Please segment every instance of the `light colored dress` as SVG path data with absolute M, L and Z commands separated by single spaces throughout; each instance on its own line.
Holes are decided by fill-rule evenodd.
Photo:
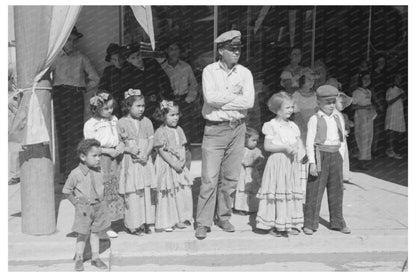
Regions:
M 124 216 L 124 202 L 122 198 L 119 194 L 119 185 L 120 167 L 121 155 L 115 158 L 102 154 L 100 164 L 103 173 L 104 191 L 104 201 L 108 207 L 111 221 L 116 221 L 122 219 Z M 116 125 L 118 120 L 116 116 L 112 116 L 109 120 L 107 119 L 90 118 L 84 125 L 84 135 L 85 139 L 89 139 L 93 138 L 98 140 L 103 148 L 115 148 L 121 143 L 119 139 Z
M 257 196 L 260 200 L 256 221 L 256 228 L 268 230 L 275 227 L 279 231 L 289 231 L 292 227 L 300 230 L 303 225 L 303 194 L 300 180 L 298 160 L 297 155 L 291 156 L 284 153 L 272 153 L 269 157 L 264 171 L 261 186 L 258 192 Z M 288 125 L 284 125 L 275 118 L 270 121 L 265 123 L 262 130 L 267 139 L 271 139 L 273 144 L 280 145 L 291 145 L 296 143 L 300 146 L 299 137 L 300 139 L 300 131 L 296 124 L 290 121 Z
M 308 124 L 310 117 L 316 113 L 318 107 L 317 102 L 317 97 L 315 92 L 311 92 L 309 96 L 303 96 L 298 90 L 292 95 L 294 102 L 295 106 L 294 111 L 294 121 L 300 129 L 300 135 L 302 143 L 303 149 L 306 149 L 307 123 Z M 299 163 L 300 169 L 300 175 L 302 188 L 303 192 L 306 192 L 306 187 L 308 178 L 309 168 L 309 163 Z
M 357 144 L 359 151 L 359 160 L 371 160 L 371 147 L 373 139 L 373 122 L 377 114 L 371 102 L 371 95 L 372 93 L 369 89 L 359 88 L 353 92 L 353 100 L 357 107 L 354 116 L 355 136 Z
M 239 180 L 237 186 L 234 203 L 234 209 L 242 211 L 251 212 L 257 212 L 258 208 L 258 203 L 259 201 L 256 196 L 261 183 L 261 176 L 259 170 L 260 165 L 264 158 L 260 149 L 256 148 L 252 149 L 245 147 L 244 150 L 244 156 L 242 164 L 241 169 Z
M 124 222 L 126 227 L 130 229 L 135 229 L 140 227 L 144 224 L 155 224 L 155 219 L 156 199 L 154 190 L 156 187 L 156 178 L 153 163 L 150 156 L 146 164 L 138 163 L 130 153 L 125 152 L 121 164 L 119 193 L 124 196 L 126 204 Z M 139 120 L 128 116 L 120 119 L 117 124 L 118 133 L 126 148 L 137 146 L 142 151 L 146 151 L 150 140 L 154 138 L 154 132 L 152 123 L 146 116 Z
M 192 192 L 191 187 L 193 184 L 188 168 L 184 167 L 181 173 L 176 172 L 158 153 L 155 162 L 155 167 L 157 183 L 157 201 L 155 227 L 157 229 L 164 229 L 173 227 L 176 223 L 181 223 L 192 220 L 193 204 Z M 159 152 L 160 148 L 177 161 L 185 159 L 185 145 L 187 141 L 183 131 L 181 127 L 173 128 L 163 125 L 155 131 L 154 146 Z
M 388 106 L 386 114 L 385 129 L 394 131 L 399 132 L 406 132 L 404 113 L 403 108 L 403 101 L 401 98 Z M 388 89 L 386 95 L 386 100 L 388 101 L 392 100 L 403 93 L 403 90 L 395 86 Z

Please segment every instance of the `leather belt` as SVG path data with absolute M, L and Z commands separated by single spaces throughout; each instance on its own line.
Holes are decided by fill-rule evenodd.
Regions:
M 220 126 L 228 126 L 232 128 L 235 128 L 240 125 L 244 123 L 245 123 L 245 119 L 243 118 L 244 119 L 240 119 L 228 121 L 216 121 L 206 120 L 206 125 L 213 126 L 211 125 Z

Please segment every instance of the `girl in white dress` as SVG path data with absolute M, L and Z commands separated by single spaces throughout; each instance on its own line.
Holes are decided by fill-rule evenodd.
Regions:
M 389 147 L 386 151 L 386 155 L 391 158 L 398 159 L 404 158 L 399 154 L 395 152 L 395 148 L 397 151 L 398 141 L 398 137 L 406 131 L 405 121 L 403 107 L 403 99 L 405 95 L 403 89 L 400 88 L 402 78 L 400 74 L 395 74 L 393 77 L 393 83 L 391 87 L 387 90 L 386 94 L 386 98 L 388 105 L 387 111 L 386 115 L 385 128 L 389 133 Z
M 288 234 L 294 235 L 298 235 L 303 225 L 303 204 L 302 206 L 303 195 L 299 173 L 299 159 L 303 157 L 301 151 L 300 131 L 297 125 L 288 119 L 293 114 L 294 104 L 290 96 L 284 92 L 280 92 L 273 95 L 268 102 L 269 109 L 276 114 L 276 117 L 263 125 L 262 131 L 265 135 L 264 149 L 271 153 L 264 170 L 261 186 L 256 197 L 260 199 L 256 222 L 257 229 L 269 230 L 270 235 L 279 236 L 284 236 Z

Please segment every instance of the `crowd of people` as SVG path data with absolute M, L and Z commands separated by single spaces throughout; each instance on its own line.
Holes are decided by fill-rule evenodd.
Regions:
M 342 210 L 344 182 L 349 180 L 349 153 L 347 139 L 353 129 L 359 152 L 360 168 L 367 169 L 372 156 L 373 138 L 380 138 L 385 129 L 389 132 L 388 156 L 397 159 L 403 158 L 396 152 L 398 135 L 405 131 L 403 108 L 404 89 L 401 85 L 401 74 L 395 74 L 389 87 L 380 85 L 386 78 L 377 76 L 383 72 L 379 60 L 373 74 L 365 64 L 356 77 L 356 86 L 349 96 L 341 91 L 341 85 L 334 77 L 326 78 L 325 65 L 319 63 L 313 68 L 301 67 L 301 50 L 295 47 L 290 53 L 290 63 L 280 75 L 283 90 L 273 93 L 266 105 L 275 116 L 263 125 L 264 144 L 261 148 L 258 126 L 246 126 L 247 111 L 254 106 L 255 95 L 253 77 L 249 69 L 238 63 L 241 53 L 241 32 L 234 30 L 221 34 L 215 41 L 218 47 L 219 60 L 205 67 L 202 76 L 202 84 L 204 104 L 201 112 L 205 122 L 202 151 L 201 185 L 196 205 L 195 234 L 196 239 L 205 239 L 214 223 L 227 232 L 236 231 L 230 220 L 233 212 L 243 214 L 256 213 L 256 230 L 278 237 L 298 234 L 302 231 L 309 236 L 318 230 L 320 206 L 325 188 L 328 194 L 331 229 L 347 234 L 351 232 L 344 219 Z M 140 43 L 121 46 L 112 43 L 108 46 L 105 60 L 111 63 L 100 78 L 85 55 L 76 50 L 76 41 L 83 36 L 75 28 L 52 68 L 54 72 L 53 96 L 59 146 L 60 170 L 65 181 L 63 192 L 76 208 L 73 230 L 77 233 L 75 270 L 83 270 L 83 254 L 87 238 L 91 243 L 93 265 L 103 269 L 107 267 L 98 256 L 98 238 L 106 235 L 115 238 L 120 230 L 139 236 L 155 232 L 170 232 L 191 226 L 194 219 L 193 214 L 192 179 L 189 172 L 191 163 L 188 138 L 192 130 L 192 104 L 197 97 L 197 84 L 191 66 L 180 59 L 180 43 L 172 41 L 166 45 L 167 60 L 160 65 L 155 59 L 142 57 Z M 89 101 L 91 117 L 84 124 L 83 113 L 83 95 L 87 87 L 97 85 L 99 89 Z M 351 121 L 343 110 L 351 105 L 354 110 L 354 117 Z M 376 120 L 383 120 L 383 127 L 379 131 L 376 127 Z M 116 223 L 122 221 L 122 230 Z

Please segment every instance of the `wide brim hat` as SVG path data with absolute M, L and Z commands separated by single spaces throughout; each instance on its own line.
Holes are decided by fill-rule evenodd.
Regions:
M 72 30 L 70 35 L 75 35 L 78 40 L 79 38 L 83 37 L 83 34 L 79 32 L 78 31 L 76 27 L 74 26 Z
M 106 51 L 105 61 L 109 62 L 113 54 L 118 54 L 120 53 L 122 48 L 117 44 L 115 43 L 110 43 L 107 48 Z
M 353 98 L 348 96 L 343 92 L 339 92 L 339 96 L 337 96 L 342 98 L 342 110 L 343 110 L 352 104 Z
M 123 46 L 121 51 L 124 58 L 127 58 L 132 54 L 136 52 L 140 52 L 140 50 L 141 48 L 139 43 L 132 43 L 125 46 Z

